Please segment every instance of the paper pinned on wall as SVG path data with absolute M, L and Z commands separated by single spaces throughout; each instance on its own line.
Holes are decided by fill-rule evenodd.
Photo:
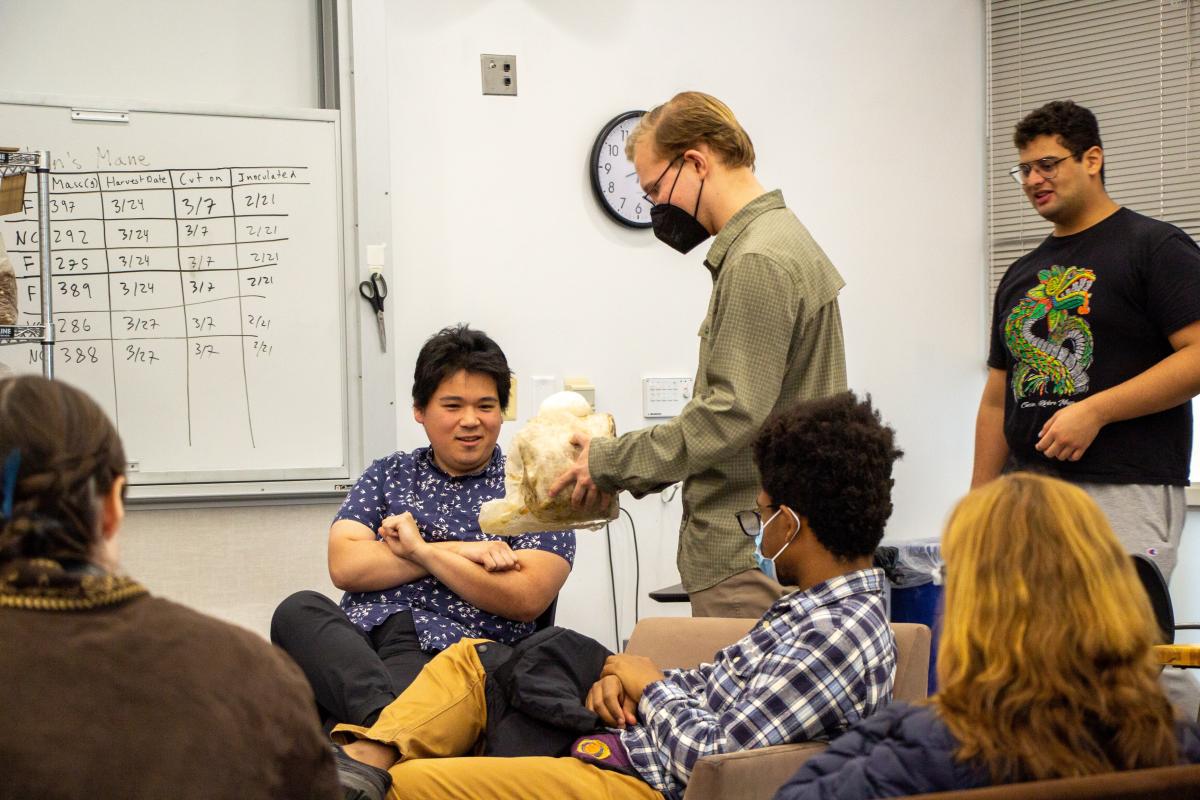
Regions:
M 18 171 L 7 172 L 0 166 L 0 210 L 0 216 L 17 213 L 21 211 L 23 207 L 26 183 L 26 172 L 22 169 Z M 6 152 L 11 153 L 20 151 L 17 147 L 0 147 L 0 152 Z

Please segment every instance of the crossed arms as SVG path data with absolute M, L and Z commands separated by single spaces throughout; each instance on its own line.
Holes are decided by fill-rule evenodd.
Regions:
M 568 577 L 570 566 L 561 556 L 542 550 L 514 550 L 504 541 L 449 542 L 426 542 L 408 512 L 383 519 L 378 532 L 382 540 L 376 538 L 376 532 L 356 521 L 344 519 L 334 523 L 330 530 L 328 560 L 331 579 L 340 590 L 355 592 L 385 590 L 432 575 L 469 603 L 484 611 L 521 622 L 532 622 L 549 606 Z

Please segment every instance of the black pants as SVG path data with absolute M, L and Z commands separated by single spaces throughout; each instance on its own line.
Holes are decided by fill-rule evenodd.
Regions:
M 271 640 L 289 654 L 301 668 L 312 687 L 323 720 L 370 726 L 381 711 L 409 685 L 435 654 L 422 652 L 411 612 L 396 613 L 367 634 L 350 622 L 343 611 L 327 597 L 315 591 L 302 591 L 287 597 L 276 610 L 271 623 Z

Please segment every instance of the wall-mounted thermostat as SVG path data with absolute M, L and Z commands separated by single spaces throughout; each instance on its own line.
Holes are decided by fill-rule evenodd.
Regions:
M 664 418 L 678 416 L 686 404 L 691 400 L 693 391 L 693 379 L 684 377 L 665 378 L 656 377 L 652 378 L 644 378 L 642 382 L 642 394 L 643 416 L 647 418 Z

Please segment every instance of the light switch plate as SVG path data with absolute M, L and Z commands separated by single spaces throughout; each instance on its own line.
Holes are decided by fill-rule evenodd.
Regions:
M 544 400 L 558 391 L 559 382 L 557 377 L 553 375 L 540 374 L 530 376 L 531 398 L 532 402 L 530 408 L 529 417 L 535 416 L 539 411 Z
M 517 68 L 515 55 L 481 54 L 481 64 L 482 94 L 487 95 L 502 95 L 517 96 Z
M 649 377 L 642 380 L 642 394 L 643 416 L 647 418 L 666 418 L 678 416 L 682 409 L 692 399 L 694 379 L 685 377 Z

